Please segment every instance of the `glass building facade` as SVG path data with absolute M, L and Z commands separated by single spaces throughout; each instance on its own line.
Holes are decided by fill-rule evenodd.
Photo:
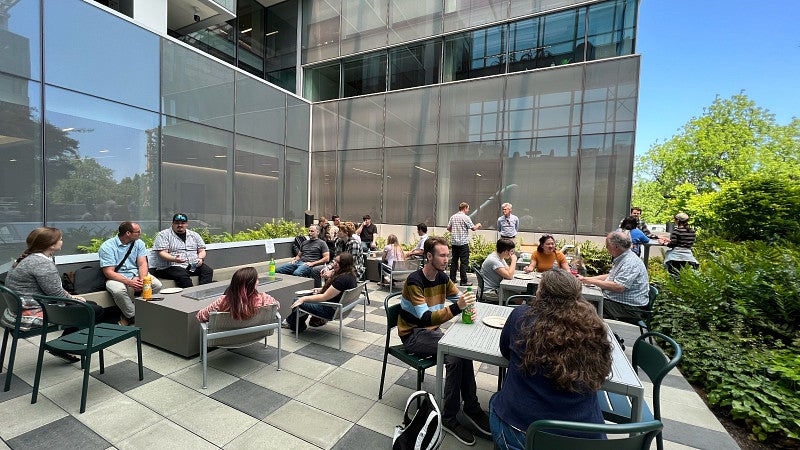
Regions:
M 76 245 L 110 236 L 122 220 L 135 220 L 150 235 L 167 226 L 175 211 L 187 212 L 192 228 L 208 228 L 212 233 L 235 232 L 278 217 L 301 221 L 308 202 L 310 103 L 228 64 L 223 63 L 172 38 L 156 34 L 91 3 L 78 0 L 23 0 L 16 2 L 0 2 L 0 159 L 0 264 L 7 262 L 25 249 L 24 240 L 32 229 L 43 224 L 64 230 L 64 253 L 77 253 Z
M 0 265 L 19 253 L 30 230 L 45 223 L 65 230 L 64 253 L 76 253 L 76 245 L 110 235 L 122 219 L 138 221 L 148 235 L 166 226 L 175 210 L 189 213 L 192 227 L 207 227 L 212 233 L 235 232 L 278 217 L 301 222 L 305 210 L 354 220 L 370 213 L 377 224 L 445 226 L 460 201 L 470 202 L 475 219 L 491 229 L 503 202 L 512 202 L 524 231 L 600 235 L 613 228 L 629 206 L 637 106 L 640 57 L 635 52 L 638 0 L 434 0 L 417 2 L 394 0 L 347 0 L 225 1 L 234 19 L 169 27 L 162 31 L 140 26 L 135 13 L 118 14 L 92 0 L 17 0 L 0 4 Z
M 304 96 L 313 101 L 311 209 L 325 215 L 335 212 L 344 217 L 372 216 L 379 223 L 412 225 L 420 222 L 443 227 L 462 200 L 471 204 L 473 220 L 493 229 L 502 203 L 512 202 L 523 231 L 601 235 L 614 228 L 629 207 L 638 93 L 639 57 L 635 52 L 637 1 L 452 0 L 419 2 L 379 0 L 330 0 L 304 2 L 302 56 L 304 75 Z

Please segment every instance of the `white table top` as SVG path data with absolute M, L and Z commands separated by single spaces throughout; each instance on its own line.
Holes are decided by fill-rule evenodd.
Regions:
M 459 319 L 448 329 L 439 343 L 439 352 L 496 365 L 502 367 L 508 367 L 509 361 L 500 354 L 499 344 L 501 329 L 489 327 L 482 322 L 482 318 L 488 316 L 495 316 L 508 317 L 513 309 L 509 307 L 482 303 L 476 303 L 477 319 L 474 324 L 464 324 Z M 609 339 L 612 344 L 612 368 L 608 378 L 604 381 L 602 388 L 608 391 L 634 397 L 638 401 L 643 401 L 644 390 L 641 382 L 621 347 L 614 336 L 612 330 L 608 328 Z M 437 379 L 437 384 L 442 381 Z M 442 391 L 437 390 L 437 394 Z
M 529 283 L 532 283 L 538 285 L 541 275 L 539 272 L 533 272 L 533 279 L 528 280 L 524 279 L 520 279 L 515 277 L 509 280 L 502 280 L 500 284 L 500 289 L 517 293 L 524 293 Z M 593 285 L 582 285 L 582 296 L 588 301 L 597 301 L 602 300 L 603 297 L 601 289 Z M 525 272 L 517 271 L 520 275 Z M 501 296 L 502 300 L 505 296 Z

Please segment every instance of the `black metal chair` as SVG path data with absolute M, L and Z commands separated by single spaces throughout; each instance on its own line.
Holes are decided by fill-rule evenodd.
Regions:
M 2 348 L 0 351 L 0 372 L 2 372 L 2 366 L 5 359 L 8 337 L 12 335 L 12 342 L 4 388 L 4 392 L 9 391 L 12 379 L 18 339 L 40 335 L 42 331 L 38 326 L 24 331 L 21 326 L 21 322 L 23 306 L 23 300 L 17 293 L 6 287 L 0 285 L 0 296 L 3 300 L 0 304 L 0 306 L 10 311 L 14 314 L 15 319 L 13 328 L 6 321 L 0 322 L 0 326 L 4 327 L 4 334 Z M 55 324 L 48 327 L 47 332 L 54 331 L 59 327 Z M 0 310 L 0 314 L 5 314 L 5 311 Z
M 386 339 L 381 378 L 378 398 L 382 399 L 388 356 L 390 354 L 417 371 L 417 390 L 420 390 L 424 377 L 425 370 L 436 365 L 436 360 L 435 356 L 420 357 L 406 352 L 403 345 L 390 346 L 390 342 L 392 330 L 397 327 L 398 318 L 400 314 L 401 306 L 399 303 L 389 306 L 390 299 L 401 295 L 401 293 L 396 293 L 386 297 L 384 301 L 384 308 L 386 312 L 387 324 Z
M 44 311 L 44 320 L 40 332 L 41 336 L 31 402 L 35 404 L 37 400 L 44 354 L 45 350 L 79 355 L 84 372 L 81 399 L 80 413 L 85 412 L 92 353 L 99 353 L 100 373 L 104 373 L 104 359 L 103 350 L 108 347 L 131 338 L 136 338 L 137 344 L 139 381 L 143 380 L 143 371 L 140 328 L 133 326 L 114 325 L 105 323 L 95 324 L 95 316 L 94 311 L 90 305 L 84 302 L 65 298 L 34 295 L 33 297 L 42 307 Z M 56 324 L 66 327 L 74 327 L 81 328 L 76 332 L 46 342 L 47 330 L 50 324 Z
M 479 291 L 476 297 L 476 301 L 483 302 L 484 284 L 484 279 L 481 272 L 481 268 L 474 264 L 470 266 L 472 271 L 476 274 L 478 285 Z

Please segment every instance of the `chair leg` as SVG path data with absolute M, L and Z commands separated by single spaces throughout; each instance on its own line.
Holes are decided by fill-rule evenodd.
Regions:
M 88 386 L 90 367 L 91 353 L 87 353 L 86 358 L 86 363 L 84 368 L 84 372 L 82 388 L 81 400 L 80 413 L 85 413 L 88 390 Z M 101 374 L 102 372 L 102 363 L 101 365 Z
M 44 337 L 40 345 L 40 346 L 37 358 L 37 362 L 35 374 L 34 384 L 32 390 L 32 395 L 31 404 L 35 404 L 37 402 L 38 392 L 43 361 L 44 349 Z
M 201 333 L 200 337 L 201 341 L 201 357 L 203 373 L 203 377 L 202 388 L 206 390 L 207 368 L 207 329 L 201 329 Z
M 103 350 L 100 350 L 99 353 L 100 374 L 104 374 L 104 354 Z M 87 357 L 87 365 L 89 365 L 88 358 L 88 354 Z
M 0 373 L 2 373 L 3 365 L 5 358 L 7 344 L 8 336 L 10 332 L 9 328 L 4 328 L 4 336 L 2 344 L 2 348 L 0 351 Z
M 379 400 L 382 399 L 382 395 L 384 386 L 386 369 L 387 365 L 388 354 L 388 350 L 385 350 L 383 360 L 383 362 L 381 378 L 379 390 L 379 397 L 378 395 Z M 388 344 L 387 347 L 388 349 Z
M 341 312 L 340 310 L 339 317 L 339 351 L 342 351 L 342 340 L 343 324 L 343 320 L 341 316 Z
M 280 325 L 277 329 L 277 342 L 278 340 L 277 349 L 277 370 L 280 371 L 281 369 L 281 348 L 282 350 L 281 342 L 282 336 L 281 332 L 281 328 Z
M 295 309 L 296 315 L 296 323 L 295 332 L 296 342 L 299 342 L 299 325 L 301 312 L 299 308 L 299 307 Z
M 362 331 L 366 333 L 366 308 L 368 300 L 368 296 L 367 295 L 363 301 L 362 299 L 363 311 L 363 322 Z M 365 296 L 366 294 L 366 289 L 365 291 Z
M 141 337 L 141 333 L 140 331 L 136 333 L 137 347 L 138 366 L 139 374 L 139 381 L 143 381 L 143 361 L 142 356 Z
M 17 336 L 13 336 L 12 341 L 11 350 L 9 354 L 9 359 L 4 388 L 4 392 L 10 391 L 10 385 L 12 380 L 15 357 L 18 340 Z M 5 353 L 6 343 L 6 339 L 8 335 L 8 329 L 4 337 L 3 346 L 3 353 Z M 0 366 L 2 366 L 2 362 L 4 361 L 4 357 L 0 361 Z

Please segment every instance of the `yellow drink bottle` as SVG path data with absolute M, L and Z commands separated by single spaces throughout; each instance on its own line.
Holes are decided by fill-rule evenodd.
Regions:
M 152 278 L 150 275 L 146 275 L 143 279 L 142 292 L 142 299 L 148 300 L 152 298 Z

